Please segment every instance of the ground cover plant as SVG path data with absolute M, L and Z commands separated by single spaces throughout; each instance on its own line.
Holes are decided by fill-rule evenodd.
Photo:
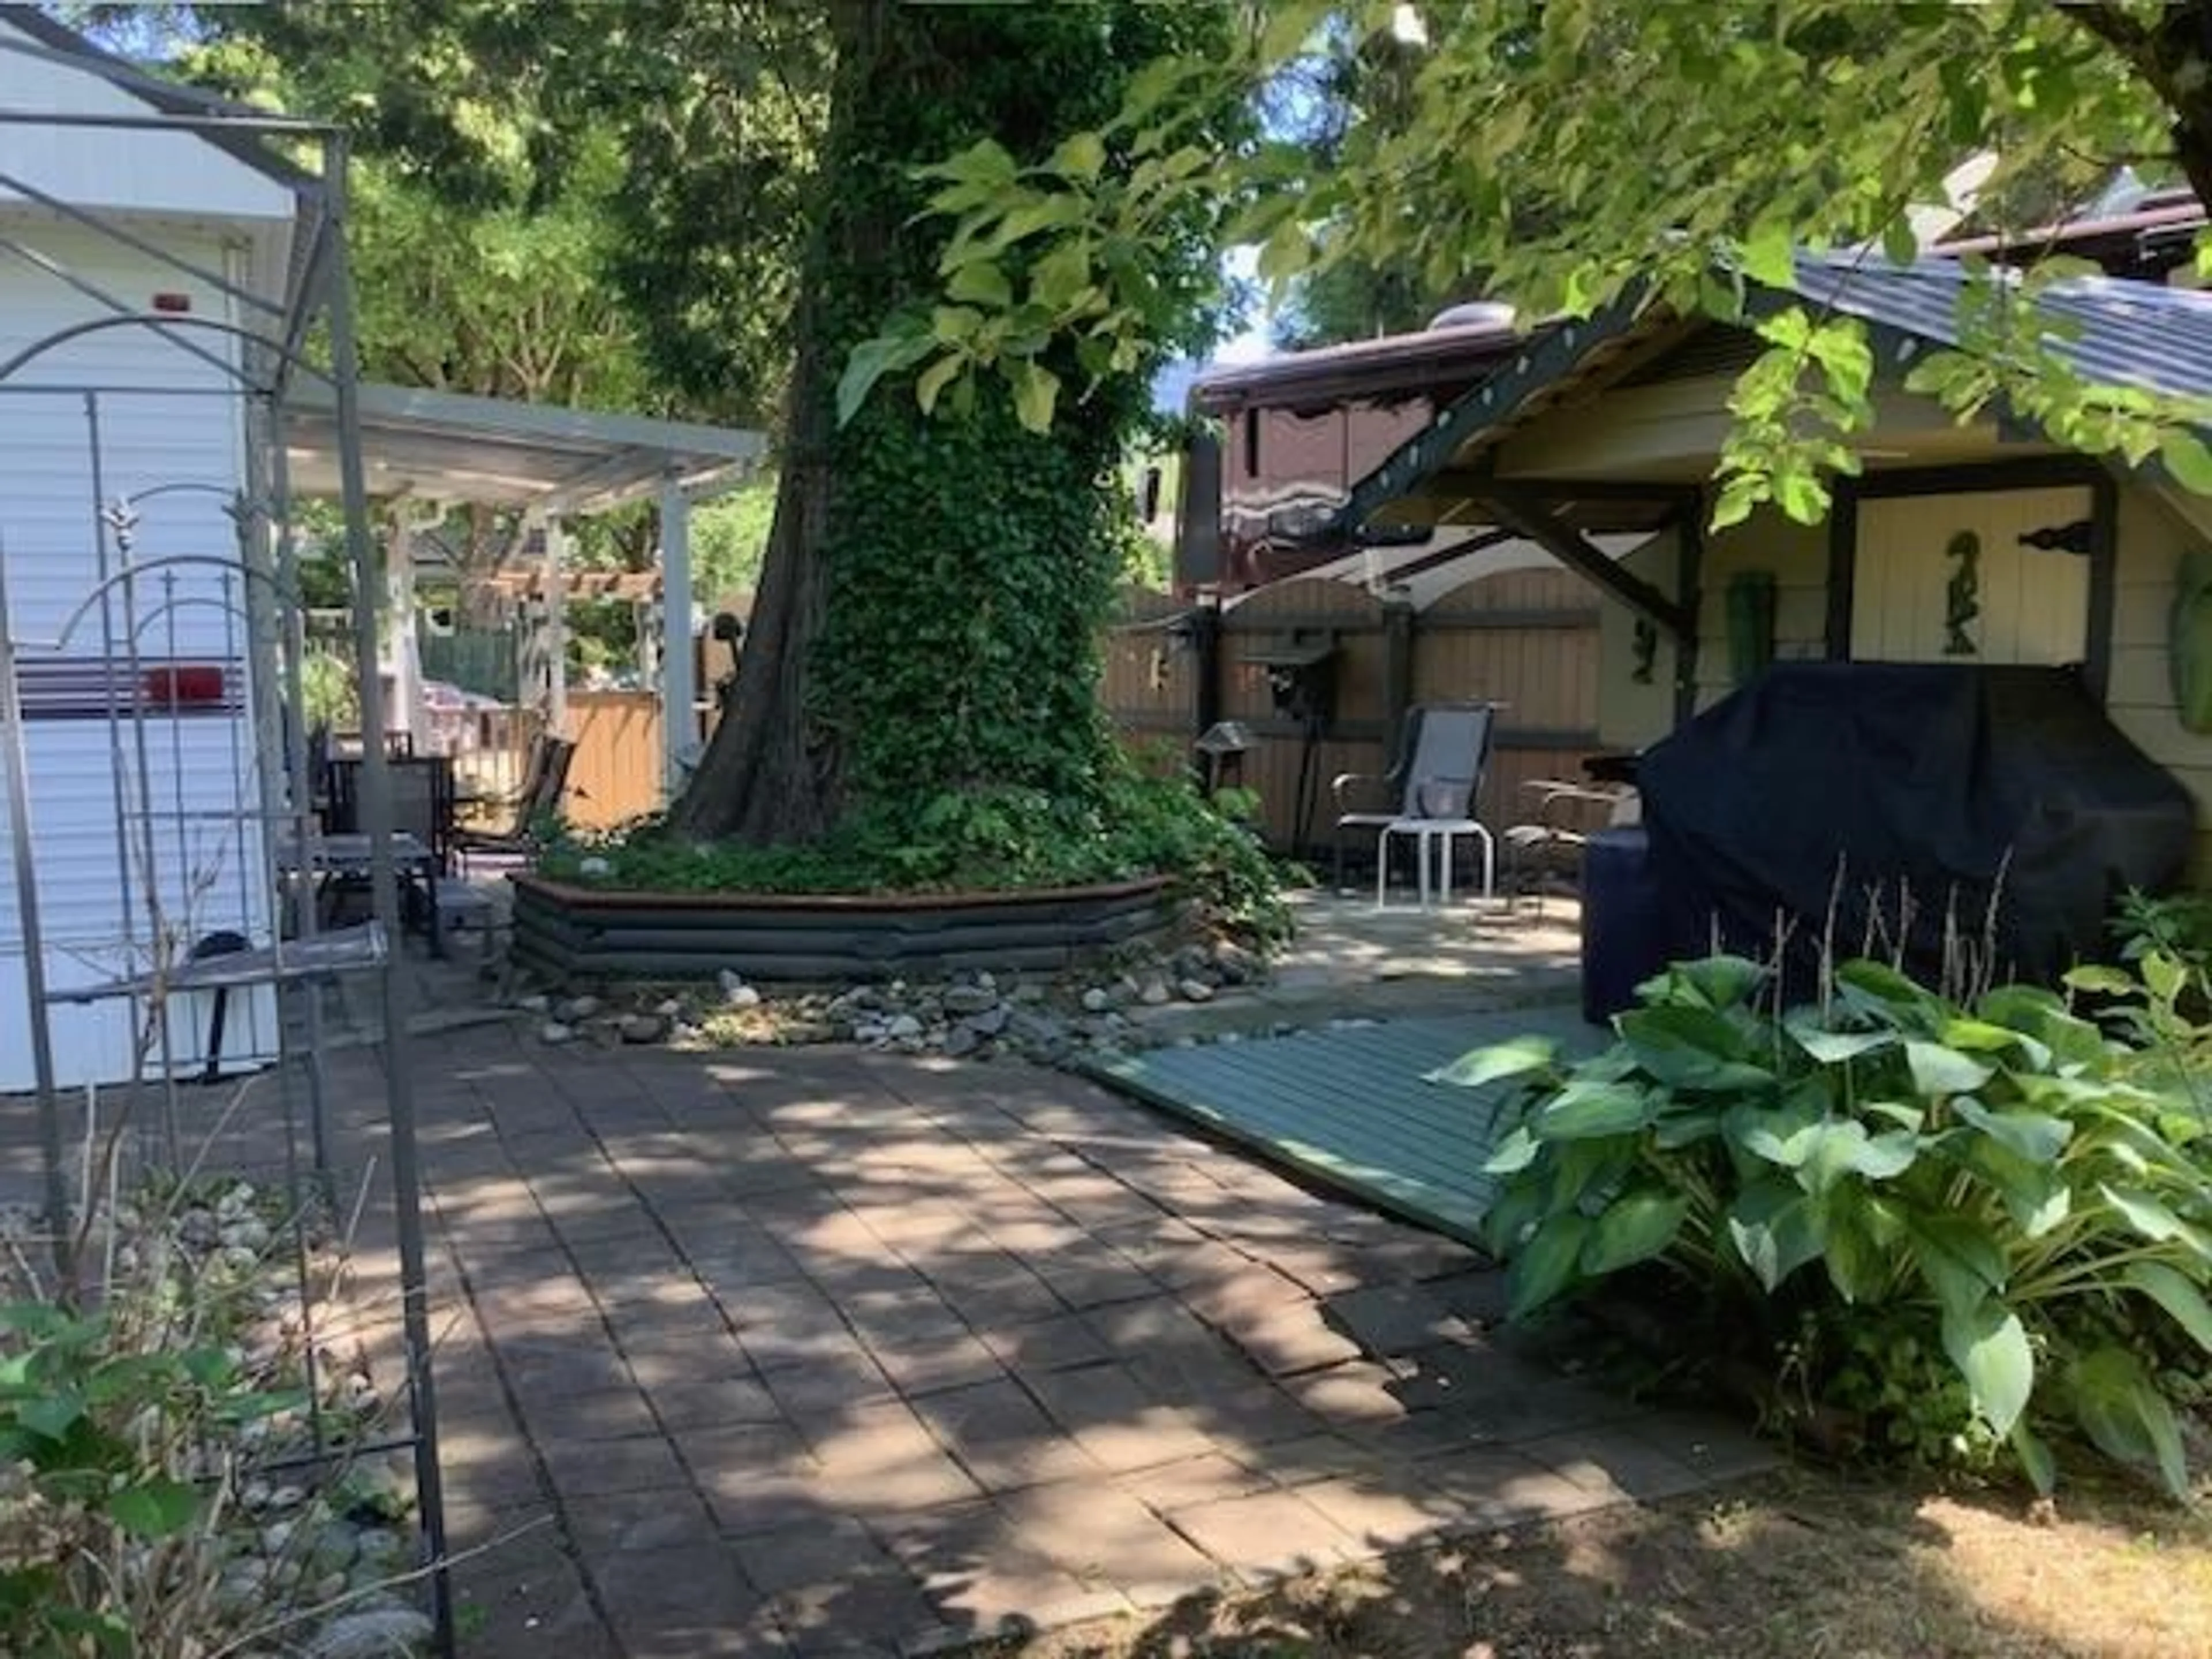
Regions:
M 757 846 L 737 841 L 695 839 L 655 822 L 603 836 L 556 836 L 541 866 L 555 878 L 622 890 L 777 894 L 982 891 L 1082 885 L 1162 875 L 1173 880 L 1213 927 L 1264 945 L 1286 939 L 1291 921 L 1279 893 L 1285 878 L 1249 828 L 1256 801 L 1248 792 L 1224 790 L 1208 799 L 1182 773 L 1122 761 L 1097 792 L 1061 796 L 1018 786 L 980 787 L 937 794 L 915 810 L 858 811 L 817 841 Z
M 1593 1059 L 1564 1065 L 1551 1044 L 1528 1040 L 1471 1054 L 1437 1077 L 1475 1086 L 1517 1077 L 1528 1085 L 1490 1167 L 1504 1184 L 1488 1222 L 1490 1243 L 1510 1260 L 1514 1312 L 1523 1316 L 1597 1285 L 1694 1307 L 1725 1350 L 1765 1370 L 1770 1409 L 1857 1450 L 1894 1451 L 1931 1464 L 1986 1466 L 2008 1449 L 2039 1489 L 2087 1451 L 2152 1474 L 2177 1498 L 2192 1489 L 2187 1437 L 2212 1340 L 2212 1180 L 2204 1104 L 2172 1042 L 2179 966 L 2154 949 L 2140 954 L 2136 974 L 2099 969 L 2078 977 L 2076 992 L 2101 999 L 2105 1023 L 2057 992 L 2009 986 L 1955 1002 L 1874 961 L 1836 965 L 1813 1002 L 1776 1007 L 1759 964 L 1727 956 L 1677 964 L 1641 989 L 1639 1006 L 1617 1018 L 1615 1043 Z

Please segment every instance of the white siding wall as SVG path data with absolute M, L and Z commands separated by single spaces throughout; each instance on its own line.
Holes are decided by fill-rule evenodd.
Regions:
M 193 217 L 282 222 L 291 218 L 294 204 L 285 187 L 196 136 L 170 131 L 14 125 L 0 128 L 0 172 L 20 179 L 46 194 L 81 208 Z M 39 113 L 151 114 L 151 107 L 91 73 L 15 50 L 0 50 L 0 107 Z M 0 21 L 0 37 L 15 43 L 27 37 Z M 25 199 L 0 187 L 0 201 Z
M 185 555 L 218 557 L 228 568 L 191 566 L 151 573 L 137 584 L 138 650 L 143 657 L 226 665 L 245 686 L 246 647 L 234 521 L 226 509 L 240 481 L 243 406 L 225 373 L 150 331 L 129 327 L 82 337 L 46 354 L 0 386 L 0 535 L 14 626 L 29 676 L 57 655 L 88 663 L 125 653 L 130 617 L 118 593 L 105 624 L 98 609 L 82 611 L 97 589 L 101 558 L 92 485 L 94 428 L 79 387 L 137 387 L 99 392 L 98 446 L 106 501 L 181 483 L 197 487 L 145 500 L 135 531 L 134 563 Z M 123 726 L 120 764 L 105 720 L 27 720 L 40 902 L 51 979 L 68 986 L 130 970 L 124 944 L 152 937 L 154 907 L 185 943 L 223 929 L 267 940 L 266 849 L 258 828 L 221 820 L 240 808 L 256 808 L 251 725 L 245 716 L 200 714 L 143 722 L 149 777 L 141 798 L 133 731 Z M 154 291 L 189 293 L 195 316 L 230 320 L 220 295 L 91 231 L 35 215 L 0 212 L 0 235 L 23 241 L 127 304 L 143 307 Z M 0 249 L 0 360 L 105 307 L 59 280 Z M 27 1087 L 30 1076 L 21 923 L 11 862 L 0 853 L 0 1091 Z M 57 1015 L 58 1060 L 64 1084 L 114 1079 L 129 1071 L 128 1010 L 120 1005 Z M 265 996 L 233 1005 L 227 1053 L 269 1053 L 275 1036 Z M 225 252 L 216 233 L 169 229 L 166 240 L 186 256 L 220 270 Z M 155 811 L 152 854 L 118 848 L 118 817 Z M 226 362 L 238 356 L 230 337 L 204 330 L 178 332 Z M 0 836 L 8 830 L 6 799 L 0 797 Z

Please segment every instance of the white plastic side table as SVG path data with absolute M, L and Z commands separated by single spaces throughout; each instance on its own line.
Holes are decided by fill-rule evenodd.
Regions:
M 1400 817 L 1382 827 L 1378 840 L 1376 908 L 1387 908 L 1388 846 L 1392 836 L 1413 836 L 1417 841 L 1419 904 L 1425 909 L 1431 904 L 1431 869 L 1432 855 L 1439 868 L 1441 903 L 1449 904 L 1451 896 L 1455 841 L 1461 836 L 1473 836 L 1480 842 L 1484 897 L 1494 893 L 1495 845 L 1488 829 L 1473 818 Z

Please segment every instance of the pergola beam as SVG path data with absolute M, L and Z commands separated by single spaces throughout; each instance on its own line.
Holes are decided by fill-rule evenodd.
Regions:
M 1484 505 L 1497 522 L 1535 543 L 1568 568 L 1662 629 L 1679 644 L 1695 640 L 1697 620 L 1692 611 L 1623 567 L 1558 515 L 1553 504 L 1515 484 L 1491 481 L 1481 485 Z

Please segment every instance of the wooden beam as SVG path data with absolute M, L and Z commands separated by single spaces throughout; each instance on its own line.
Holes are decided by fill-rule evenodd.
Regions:
M 1695 639 L 1697 618 L 1680 604 L 1627 570 L 1544 506 L 1507 490 L 1510 501 L 1495 493 L 1499 487 L 1493 485 L 1489 504 L 1497 521 L 1538 544 L 1567 567 L 1666 632 L 1678 645 Z
M 1826 654 L 1830 661 L 1847 661 L 1852 658 L 1851 633 L 1855 604 L 1860 480 L 1840 476 L 1833 481 L 1827 535 Z
M 2109 694 L 2116 605 L 2119 490 L 2115 477 L 2100 468 L 2089 485 L 2092 498 L 2086 653 L 2084 676 L 2092 696 L 2102 705 Z
M 1678 728 L 1687 724 L 1695 715 L 1698 703 L 1704 548 L 1702 504 L 1682 514 L 1677 524 L 1678 549 L 1677 580 L 1678 602 L 1691 622 L 1686 634 L 1678 637 L 1675 651 L 1674 722 Z

